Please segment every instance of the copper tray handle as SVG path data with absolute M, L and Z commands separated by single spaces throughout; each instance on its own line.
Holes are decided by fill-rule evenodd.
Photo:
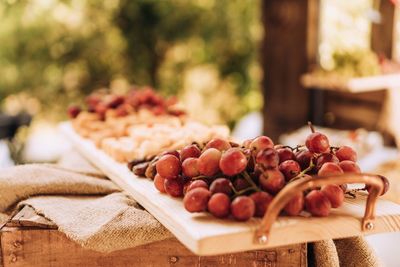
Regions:
M 371 186 L 368 196 L 364 215 L 361 227 L 362 231 L 372 230 L 374 226 L 373 222 L 375 217 L 375 206 L 377 199 L 384 187 L 384 184 L 379 175 L 365 174 L 344 174 L 344 175 L 313 177 L 301 178 L 288 184 L 278 193 L 270 204 L 254 236 L 254 242 L 260 244 L 266 244 L 268 241 L 272 224 L 273 224 L 281 211 L 294 196 L 296 193 L 319 186 L 335 184 L 364 183 Z

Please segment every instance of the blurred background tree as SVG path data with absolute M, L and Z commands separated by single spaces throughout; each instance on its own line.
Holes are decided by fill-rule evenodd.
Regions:
M 188 108 L 198 119 L 212 123 L 227 123 L 231 125 L 246 112 L 259 109 L 262 105 L 259 87 L 261 72 L 257 62 L 257 42 L 262 38 L 258 0 L 233 1 L 227 0 L 164 0 L 108 1 L 85 0 L 9 0 L 0 2 L 0 16 L 1 20 L 0 35 L 0 97 L 8 110 L 17 110 L 21 104 L 31 112 L 58 119 L 68 104 L 82 101 L 83 96 L 98 88 L 107 87 L 120 91 L 126 90 L 130 84 L 151 85 L 166 95 L 177 94 Z M 30 105 L 22 104 L 29 101 Z

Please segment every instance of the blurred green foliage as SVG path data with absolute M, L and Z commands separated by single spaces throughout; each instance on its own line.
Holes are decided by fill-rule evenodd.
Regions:
M 360 49 L 356 50 L 348 51 L 344 50 L 344 51 L 339 50 L 334 52 L 332 56 L 334 62 L 334 66 L 333 71 L 346 77 L 358 77 L 378 75 L 381 73 L 378 57 L 375 53 L 369 50 L 363 50 Z
M 0 2 L 0 74 L 0 98 L 4 99 L 7 95 L 23 92 L 38 99 L 43 113 L 64 108 L 71 102 L 79 101 L 83 96 L 100 87 L 112 87 L 113 83 L 119 85 L 133 84 L 154 86 L 166 94 L 182 94 L 185 89 L 185 80 L 189 71 L 197 66 L 210 66 L 217 71 L 218 90 L 222 90 L 229 85 L 226 91 L 233 95 L 239 105 L 231 114 L 224 113 L 219 120 L 232 123 L 240 114 L 260 107 L 259 80 L 261 76 L 257 62 L 257 43 L 262 35 L 259 10 L 260 6 L 259 0 L 105 0 L 8 0 Z

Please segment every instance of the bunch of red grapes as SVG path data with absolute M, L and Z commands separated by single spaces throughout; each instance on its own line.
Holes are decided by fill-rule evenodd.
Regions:
M 141 109 L 146 109 L 151 111 L 155 115 L 164 115 L 166 114 L 178 116 L 185 114 L 182 110 L 172 107 L 178 102 L 174 96 L 166 99 L 159 95 L 151 87 L 145 87 L 137 90 L 133 89 L 125 95 L 119 95 L 101 92 L 95 92 L 86 97 L 85 101 L 88 112 L 95 113 L 99 115 L 101 119 L 105 119 L 105 115 L 108 110 L 115 110 L 116 117 L 123 117 L 136 112 Z M 68 114 L 70 118 L 76 118 L 82 110 L 79 106 L 70 106 L 68 109 Z
M 324 176 L 329 175 L 339 175 L 345 173 L 359 173 L 360 169 L 356 162 L 357 158 L 356 152 L 351 148 L 347 146 L 336 148 L 330 146 L 328 138 L 324 134 L 317 132 L 312 132 L 307 138 L 305 146 L 299 146 L 295 148 L 281 145 L 274 145 L 273 141 L 267 136 L 262 136 L 246 141 L 241 145 L 222 139 L 213 139 L 202 147 L 196 144 L 188 145 L 180 151 L 171 151 L 165 152 L 157 157 L 151 162 L 130 165 L 134 173 L 152 178 L 155 186 L 160 192 L 165 193 L 173 197 L 183 197 L 184 208 L 190 212 L 202 212 L 206 211 L 219 218 L 224 218 L 230 216 L 239 221 L 245 221 L 253 217 L 262 217 L 276 194 L 287 184 L 295 180 L 312 175 Z M 343 203 L 347 186 L 332 184 L 304 192 L 298 192 L 284 208 L 284 214 L 292 216 L 298 215 L 304 210 L 315 216 L 328 216 L 331 209 L 340 207 Z M 385 183 L 384 194 L 388 188 L 387 178 L 382 177 Z

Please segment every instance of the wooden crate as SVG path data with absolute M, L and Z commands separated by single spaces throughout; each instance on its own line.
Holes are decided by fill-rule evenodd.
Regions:
M 25 207 L 8 223 L 1 229 L 0 234 L 1 239 L 0 262 L 0 267 L 69 266 L 67 267 L 80 266 L 194 266 L 284 266 L 307 266 L 307 253 L 306 244 L 300 244 L 280 247 L 272 249 L 213 256 L 197 256 L 192 253 L 174 238 L 120 251 L 109 253 L 101 253 L 85 249 L 69 239 L 62 233 L 57 230 L 54 224 L 43 217 L 39 216 L 29 207 Z

